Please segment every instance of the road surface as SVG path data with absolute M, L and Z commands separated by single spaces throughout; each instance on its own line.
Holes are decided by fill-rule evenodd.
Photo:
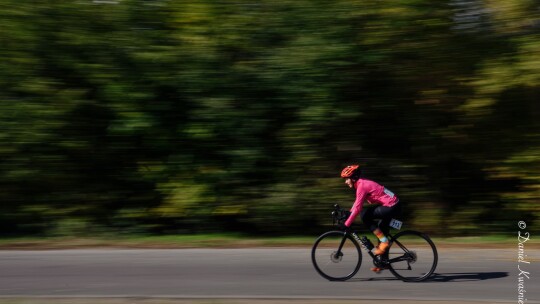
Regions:
M 112 298 L 128 297 L 190 299 L 291 299 L 366 300 L 370 299 L 405 300 L 448 300 L 457 302 L 474 301 L 489 303 L 517 303 L 520 295 L 518 287 L 521 268 L 522 286 L 525 290 L 522 294 L 527 303 L 540 303 L 540 249 L 524 249 L 525 263 L 518 263 L 518 249 L 516 243 L 516 248 L 492 249 L 439 249 L 439 264 L 432 281 L 421 283 L 405 283 L 396 279 L 387 271 L 377 275 L 368 270 L 371 266 L 365 254 L 363 264 L 358 274 L 348 282 L 329 282 L 318 275 L 312 267 L 309 248 L 195 249 L 158 250 L 104 249 L 25 251 L 0 250 L 0 298 L 97 297 Z

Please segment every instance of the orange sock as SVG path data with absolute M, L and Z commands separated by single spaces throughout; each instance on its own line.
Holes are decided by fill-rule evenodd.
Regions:
M 384 243 L 388 242 L 388 240 L 382 231 L 378 228 L 376 228 L 373 232 L 373 233 L 380 241 Z

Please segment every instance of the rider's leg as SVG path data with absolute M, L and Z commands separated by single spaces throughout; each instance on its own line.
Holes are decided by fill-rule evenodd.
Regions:
M 379 227 L 384 234 L 388 235 L 390 229 L 389 225 L 392 218 L 398 218 L 400 217 L 402 213 L 401 205 L 402 204 L 398 203 L 392 207 L 389 208 L 391 209 L 382 210 L 378 210 L 383 212 L 377 214 L 381 220 L 379 223 Z
M 376 248 L 374 252 L 375 255 L 379 255 L 385 252 L 389 245 L 388 240 L 385 235 L 374 220 L 382 217 L 380 215 L 384 215 L 386 210 L 381 208 L 391 209 L 389 207 L 378 206 L 374 208 L 365 208 L 361 214 L 362 220 L 366 227 L 379 239 L 380 243 Z
M 382 228 L 375 228 L 372 232 L 379 240 L 381 242 L 387 243 L 388 241 L 387 237 L 386 237 L 384 232 L 380 229 Z
M 376 227 L 376 224 L 374 220 L 374 214 L 373 216 L 374 208 L 363 208 L 363 209 L 361 212 L 361 218 L 363 223 L 366 227 L 367 228 L 371 230 L 371 228 L 374 224 Z
M 387 240 L 386 236 L 389 232 L 389 225 L 391 218 L 397 216 L 401 214 L 401 206 L 399 203 L 392 207 L 385 207 L 379 206 L 375 208 L 366 208 L 362 211 L 361 216 L 364 223 L 367 227 L 369 229 L 376 235 L 380 242 L 374 252 L 375 255 L 382 255 L 388 249 L 389 245 L 388 238 Z M 375 267 L 370 269 L 376 273 L 380 273 L 384 268 Z M 374 219 L 381 219 L 380 223 L 376 223 Z
M 377 218 L 375 214 L 375 210 L 378 208 L 364 208 L 361 213 L 362 222 L 363 222 L 366 228 L 373 232 L 377 229 L 378 229 L 378 225 L 376 221 L 374 220 Z
M 389 246 L 388 240 L 386 236 L 389 231 L 389 224 L 392 218 L 398 214 L 402 210 L 399 203 L 391 207 L 377 206 L 373 211 L 373 217 L 376 218 L 381 219 L 379 226 L 372 232 L 380 239 L 380 243 L 374 252 L 375 255 L 381 255 L 385 253 Z
M 389 247 L 389 243 L 387 238 L 381 233 L 384 236 L 378 240 L 380 240 L 380 241 L 379 245 L 375 247 L 374 255 L 380 255 L 384 254 Z

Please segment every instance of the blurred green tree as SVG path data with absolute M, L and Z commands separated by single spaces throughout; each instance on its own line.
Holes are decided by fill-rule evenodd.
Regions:
M 5 234 L 173 233 L 226 230 L 283 234 L 315 231 L 328 224 L 328 210 L 332 203 L 354 201 L 337 175 L 343 165 L 357 161 L 365 167 L 365 175 L 394 189 L 407 204 L 407 222 L 424 230 L 450 234 L 503 233 L 513 229 L 517 219 L 537 223 L 540 213 L 539 130 L 539 10 L 533 1 L 434 1 L 420 0 L 384 1 L 209 1 L 43 1 L 29 5 L 10 0 L 0 0 L 0 102 L 0 201 L 0 233 Z

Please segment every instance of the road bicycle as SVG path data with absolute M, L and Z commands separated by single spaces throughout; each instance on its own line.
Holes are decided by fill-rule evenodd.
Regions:
M 317 272 L 323 277 L 331 281 L 345 281 L 350 279 L 359 271 L 362 261 L 361 244 L 373 261 L 375 267 L 388 270 L 397 278 L 407 282 L 418 282 L 427 280 L 435 271 L 438 260 L 438 253 L 435 245 L 428 235 L 420 232 L 410 230 L 400 232 L 394 235 L 389 233 L 386 235 L 391 245 L 383 255 L 377 257 L 372 251 L 374 246 L 365 235 L 360 238 L 355 231 L 350 230 L 342 231 L 333 230 L 322 234 L 315 242 L 311 254 L 313 264 Z M 333 224 L 342 225 L 351 212 L 341 209 L 337 203 L 332 214 Z M 401 229 L 403 222 L 393 218 L 389 225 L 395 229 Z

